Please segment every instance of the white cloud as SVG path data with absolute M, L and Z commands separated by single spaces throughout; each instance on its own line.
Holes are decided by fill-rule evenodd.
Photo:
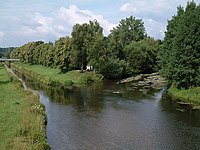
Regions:
M 52 35 L 51 34 L 53 35 L 57 33 L 54 31 L 53 24 L 53 20 L 54 22 L 53 18 L 49 17 L 46 17 L 37 12 L 37 13 L 34 14 L 31 18 L 32 22 L 36 23 L 38 25 L 34 28 L 28 27 L 24 27 L 27 28 L 28 33 L 32 33 L 31 34 L 33 33 L 45 35 L 50 35 L 48 34 Z
M 66 31 L 66 28 L 62 25 L 55 25 L 54 27 L 57 31 L 64 32 Z
M 40 13 L 36 12 L 32 18 L 33 20 L 42 26 L 47 26 L 52 24 L 53 22 L 53 18 L 47 17 L 42 16 Z
M 4 32 L 0 31 L 0 42 L 2 40 L 5 34 Z
M 176 13 L 176 9 L 180 4 L 184 6 L 185 6 L 188 0 L 175 0 L 177 1 L 171 0 L 142 0 L 138 1 L 132 1 L 131 3 L 127 3 L 123 4 L 120 8 L 120 11 L 125 12 L 132 13 L 137 16 L 140 17 L 148 17 L 160 19 L 161 18 L 165 19 L 167 17 L 169 20 L 170 18 L 170 17 Z
M 109 34 L 111 29 L 116 25 L 112 23 L 107 20 L 101 15 L 97 15 L 95 14 L 91 11 L 87 10 L 83 10 L 79 9 L 76 5 L 70 5 L 69 8 L 62 7 L 59 9 L 57 17 L 62 20 L 64 20 L 71 28 L 74 24 L 79 23 L 79 24 L 88 23 L 90 19 L 92 21 L 96 19 L 100 24 L 103 28 L 104 30 L 104 34 L 108 35 Z
M 146 30 L 148 34 L 148 35 L 152 36 L 156 38 L 161 38 L 161 40 L 164 36 L 164 32 L 167 24 L 167 20 L 171 19 L 172 16 L 176 14 L 177 8 L 180 4 L 183 6 L 185 6 L 188 0 L 175 0 L 177 1 L 171 0 L 139 0 L 137 1 L 132 1 L 129 3 L 125 3 L 119 8 L 120 12 L 128 13 L 130 16 L 130 14 L 136 17 L 136 18 L 140 18 L 144 21 Z
M 131 5 L 133 4 L 127 3 L 126 3 L 120 7 L 120 11 L 128 12 L 132 12 L 136 11 L 136 8 Z
M 166 27 L 165 23 L 153 20 L 154 19 L 143 19 L 146 31 L 147 31 L 148 35 L 149 35 L 156 38 L 162 38 L 164 37 L 165 27 L 166 29 L 165 25 Z
M 30 23 L 29 21 L 28 25 L 22 27 L 20 32 L 17 33 L 20 35 L 38 37 L 40 37 L 40 39 L 46 41 L 46 37 L 52 36 L 51 37 L 57 38 L 61 36 L 64 36 L 59 32 L 61 32 L 60 28 L 62 27 L 55 24 L 55 19 L 52 17 L 48 17 L 44 16 L 41 14 L 37 12 L 32 15 L 30 15 Z M 48 37 L 47 39 L 49 39 Z
M 79 9 L 78 7 L 74 5 L 70 5 L 68 8 L 62 7 L 53 13 L 52 14 L 54 15 L 48 16 L 44 15 L 38 12 L 34 13 L 35 14 L 30 14 L 27 16 L 27 20 L 26 24 L 22 26 L 20 31 L 17 31 L 17 36 L 18 34 L 20 38 L 24 38 L 28 39 L 31 36 L 33 41 L 39 39 L 48 42 L 48 40 L 57 39 L 60 37 L 70 35 L 71 32 L 73 27 L 76 23 L 82 24 L 84 23 L 88 23 L 90 19 L 92 21 L 96 19 L 104 29 L 104 34 L 109 35 L 110 31 L 115 25 L 111 23 L 107 20 L 101 15 L 95 15 L 92 11 Z

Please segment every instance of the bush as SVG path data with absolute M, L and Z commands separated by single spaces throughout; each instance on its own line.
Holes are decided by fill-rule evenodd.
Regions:
M 72 80 L 65 80 L 64 82 L 64 86 L 70 86 L 74 84 Z
M 111 57 L 112 58 L 108 58 L 105 64 L 100 71 L 100 72 L 105 78 L 110 79 L 115 79 L 120 78 L 125 74 L 123 74 L 125 69 L 125 65 L 123 59 L 121 62 L 119 59 Z
M 89 83 L 95 82 L 94 81 L 94 80 L 91 76 L 85 75 L 86 76 L 82 76 L 80 79 L 80 82 L 84 84 Z

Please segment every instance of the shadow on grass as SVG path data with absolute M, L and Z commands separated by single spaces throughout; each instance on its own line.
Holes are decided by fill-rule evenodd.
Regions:
M 0 85 L 5 84 L 7 84 L 11 82 L 11 80 L 6 80 L 8 81 L 0 81 Z

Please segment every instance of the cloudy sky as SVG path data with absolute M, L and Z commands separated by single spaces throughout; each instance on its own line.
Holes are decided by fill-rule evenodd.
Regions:
M 165 29 L 167 24 L 167 20 L 171 18 L 176 12 L 178 5 L 185 6 L 188 0 L 0 0 L 0 47 L 19 46 L 31 41 L 42 40 L 46 42 L 51 41 L 53 42 L 62 36 L 70 36 L 72 29 L 73 25 L 77 23 L 83 23 L 96 19 L 104 29 L 104 34 L 107 35 L 109 34 L 111 29 L 118 24 L 121 19 L 128 17 L 132 15 L 138 18 L 142 19 L 145 24 L 146 31 L 148 35 L 153 37 L 157 39 L 163 39 Z M 200 0 L 196 0 L 197 3 L 200 3 Z

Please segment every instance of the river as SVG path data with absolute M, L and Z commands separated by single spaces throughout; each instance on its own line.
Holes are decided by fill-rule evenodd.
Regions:
M 130 85 L 124 84 L 118 85 L 114 82 L 105 81 L 105 82 L 77 88 L 66 89 L 61 87 L 57 88 L 46 89 L 39 84 L 34 82 L 26 82 L 26 83 L 30 89 L 38 91 L 41 103 L 45 104 L 47 116 L 47 140 L 53 150 L 144 150 L 194 150 L 200 150 L 200 112 L 181 112 L 177 110 L 175 105 L 171 102 L 167 100 L 160 100 L 164 89 L 150 92 L 145 94 L 136 90 L 131 89 Z

